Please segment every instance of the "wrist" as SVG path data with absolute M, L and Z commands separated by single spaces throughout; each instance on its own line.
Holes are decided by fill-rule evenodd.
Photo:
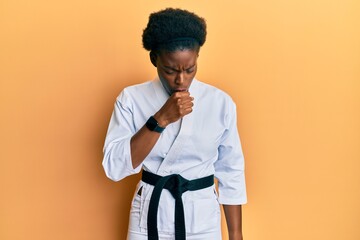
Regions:
M 156 119 L 152 116 L 147 120 L 147 121 L 145 125 L 150 131 L 159 133 L 161 134 L 165 129 L 165 128 L 160 126 Z
M 158 112 L 153 116 L 158 123 L 159 126 L 163 128 L 166 128 L 169 123 L 167 123 L 169 122 L 165 120 L 159 112 Z

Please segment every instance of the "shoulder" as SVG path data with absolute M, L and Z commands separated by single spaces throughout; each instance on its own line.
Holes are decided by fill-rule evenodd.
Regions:
M 137 99 L 138 97 L 143 95 L 147 95 L 152 92 L 153 92 L 153 81 L 148 81 L 141 83 L 132 85 L 124 88 L 117 97 L 116 100 L 124 104 L 129 104 L 133 99 Z
M 231 96 L 223 90 L 209 84 L 200 81 L 196 79 L 194 79 L 194 83 L 198 96 L 203 99 L 215 101 L 219 103 L 228 105 L 228 104 L 232 105 L 236 105 L 235 104 Z
M 142 83 L 141 83 L 125 87 L 119 95 L 119 96 L 123 94 L 128 95 L 138 95 L 138 94 L 150 91 L 154 90 L 153 89 L 153 81 L 147 81 Z

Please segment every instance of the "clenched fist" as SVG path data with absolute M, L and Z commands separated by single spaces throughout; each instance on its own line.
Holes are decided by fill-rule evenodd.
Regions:
M 184 92 L 174 92 L 166 102 L 161 108 L 154 116 L 154 117 L 158 122 L 161 127 L 165 127 L 171 123 L 175 122 L 184 116 L 192 112 L 193 102 L 194 98 L 190 96 L 190 93 L 186 91 L 182 91 Z

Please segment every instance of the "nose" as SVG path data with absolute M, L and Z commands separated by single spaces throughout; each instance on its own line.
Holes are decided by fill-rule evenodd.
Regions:
M 183 71 L 182 71 L 178 73 L 176 77 L 175 82 L 177 85 L 181 85 L 184 81 L 184 75 Z

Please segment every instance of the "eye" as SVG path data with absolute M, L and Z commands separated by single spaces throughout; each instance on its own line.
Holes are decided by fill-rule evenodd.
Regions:
M 190 68 L 192 69 L 188 69 L 187 68 L 186 73 L 190 74 L 190 73 L 194 72 L 195 68 Z
M 170 75 L 174 73 L 174 71 L 165 71 L 165 73 Z

